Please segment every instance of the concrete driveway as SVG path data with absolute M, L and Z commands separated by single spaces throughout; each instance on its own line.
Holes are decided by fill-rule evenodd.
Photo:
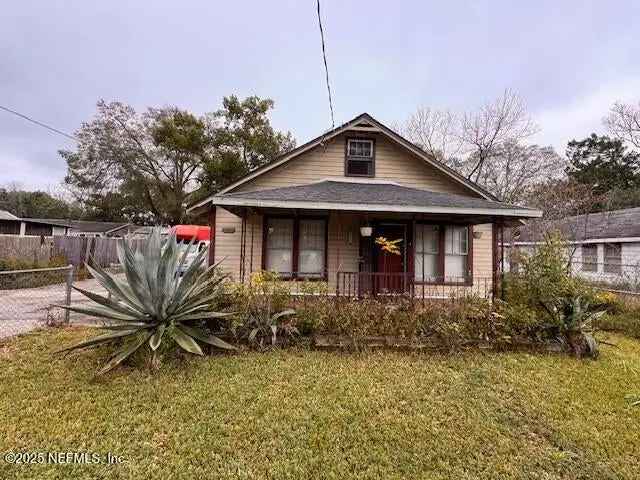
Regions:
M 66 297 L 66 285 L 62 283 L 42 287 L 10 290 L 0 290 L 0 338 L 8 337 L 29 331 L 45 325 L 48 316 L 62 320 L 64 316 L 64 309 L 50 307 L 55 304 L 64 304 Z M 97 293 L 106 294 L 105 290 L 93 279 L 74 282 L 74 286 Z M 83 303 L 89 304 L 93 303 L 78 292 L 72 290 L 72 304 Z M 73 323 L 81 323 L 91 321 L 87 316 L 71 312 L 69 320 Z

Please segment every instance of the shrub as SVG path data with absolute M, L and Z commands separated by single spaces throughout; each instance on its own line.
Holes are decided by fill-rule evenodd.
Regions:
M 521 314 L 529 325 L 529 334 L 541 339 L 555 339 L 564 342 L 579 356 L 586 355 L 597 356 L 597 345 L 592 335 L 593 330 L 592 323 L 607 307 L 607 303 L 613 299 L 603 295 L 583 280 L 571 274 L 566 245 L 558 235 L 550 235 L 533 255 L 522 255 L 520 272 L 508 275 L 505 287 L 505 294 L 508 305 L 505 309 L 505 317 L 513 318 Z
M 615 295 L 615 301 L 610 304 L 606 304 L 607 308 L 607 313 L 598 318 L 594 324 L 597 329 L 608 331 L 614 331 L 622 333 L 635 338 L 640 338 L 640 304 L 636 301 L 623 301 L 619 296 Z
M 248 284 L 237 284 L 229 285 L 228 289 L 231 299 L 232 308 L 235 312 L 236 321 L 233 328 L 237 338 L 245 341 L 252 345 L 263 347 L 268 344 L 275 345 L 278 339 L 289 339 L 299 333 L 292 316 L 296 312 L 290 308 L 293 302 L 289 284 L 279 279 L 278 275 L 272 272 L 262 271 L 253 274 Z
M 126 277 L 125 282 L 107 272 L 97 265 L 86 267 L 98 282 L 109 292 L 109 298 L 74 287 L 78 291 L 99 305 L 93 306 L 59 306 L 69 310 L 106 320 L 105 324 L 97 327 L 110 332 L 61 350 L 63 352 L 94 347 L 105 344 L 118 344 L 122 347 L 114 353 L 98 374 L 109 371 L 146 345 L 152 356 L 152 364 L 159 365 L 157 352 L 166 337 L 188 353 L 203 355 L 199 342 L 225 349 L 235 348 L 209 332 L 205 326 L 205 322 L 221 319 L 229 315 L 215 310 L 222 291 L 223 276 L 218 273 L 216 265 L 200 270 L 208 254 L 206 249 L 200 252 L 180 277 L 184 261 L 192 245 L 182 254 L 174 235 L 162 244 L 159 229 L 154 229 L 143 247 L 134 252 L 125 240 L 119 240 L 117 244 L 118 256 Z
M 46 272 L 16 273 L 14 274 L 5 273 L 0 276 L 0 289 L 12 289 L 35 288 L 53 284 L 64 283 L 66 279 L 67 272 L 63 271 L 50 271 Z M 44 260 L 40 261 L 36 259 L 29 260 L 16 258 L 8 258 L 0 259 L 0 271 L 4 272 L 59 267 L 67 266 L 68 262 L 64 256 L 55 256 L 48 260 Z

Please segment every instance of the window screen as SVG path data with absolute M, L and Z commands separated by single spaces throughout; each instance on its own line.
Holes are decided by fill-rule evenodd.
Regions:
M 285 274 L 291 274 L 292 270 L 293 246 L 293 227 L 294 223 L 293 219 L 269 219 L 267 228 L 266 257 L 265 265 L 267 270 Z
M 415 236 L 415 279 L 418 281 L 434 281 L 439 275 L 438 269 L 439 247 L 439 227 L 434 225 L 427 225 L 417 224 Z
M 621 244 L 617 243 L 606 243 L 604 246 L 604 273 L 621 274 Z
M 468 274 L 468 227 L 448 226 L 445 229 L 445 276 L 448 281 L 465 281 Z
M 298 268 L 300 276 L 309 277 L 323 277 L 325 261 L 325 220 L 299 220 L 299 245 Z
M 586 244 L 582 246 L 582 271 L 589 272 L 597 272 L 597 245 L 593 244 Z

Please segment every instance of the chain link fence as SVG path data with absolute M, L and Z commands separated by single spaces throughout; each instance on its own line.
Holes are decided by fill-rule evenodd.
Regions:
M 86 316 L 60 308 L 56 305 L 87 304 L 93 303 L 78 292 L 72 289 L 73 285 L 89 291 L 101 294 L 107 293 L 89 274 L 86 269 L 79 269 L 70 265 L 65 267 L 44 268 L 25 270 L 0 271 L 0 339 L 28 332 L 41 327 L 68 324 L 79 324 L 91 321 Z M 117 274 L 117 267 L 112 267 L 111 271 Z

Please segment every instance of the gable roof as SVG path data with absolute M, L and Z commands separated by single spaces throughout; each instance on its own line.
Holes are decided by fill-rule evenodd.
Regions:
M 18 217 L 5 210 L 0 210 L 0 220 L 13 221 L 19 221 Z
M 640 208 L 625 209 L 568 217 L 558 222 L 557 229 L 570 241 L 582 242 L 592 240 L 609 240 L 614 241 L 622 239 L 640 241 Z M 543 241 L 543 234 L 533 226 L 528 225 L 520 228 L 519 234 L 514 243 L 526 243 Z
M 311 184 L 246 192 L 229 193 L 212 197 L 216 205 L 227 206 L 243 206 L 269 208 L 288 208 L 312 210 L 329 210 L 422 213 L 436 214 L 451 213 L 462 214 L 528 217 L 539 217 L 542 213 L 537 210 L 484 199 L 454 194 L 435 192 L 402 186 L 392 182 L 365 183 L 340 180 L 325 180 Z
M 21 220 L 27 222 L 45 224 L 71 228 L 82 232 L 105 233 L 110 233 L 126 227 L 131 223 L 121 222 L 111 222 L 89 221 L 76 220 L 54 219 L 32 218 L 22 218 Z
M 429 165 L 435 168 L 450 178 L 486 199 L 494 201 L 499 201 L 496 197 L 475 183 L 434 158 L 422 149 L 399 134 L 378 121 L 369 114 L 365 112 L 337 127 L 282 155 L 271 162 L 254 170 L 240 179 L 223 189 L 215 195 L 211 195 L 190 207 L 188 211 L 192 210 L 209 203 L 214 196 L 225 194 L 253 179 L 286 163 L 305 152 L 314 148 L 350 129 L 357 129 L 361 131 L 381 133 L 391 140 L 413 153 Z

